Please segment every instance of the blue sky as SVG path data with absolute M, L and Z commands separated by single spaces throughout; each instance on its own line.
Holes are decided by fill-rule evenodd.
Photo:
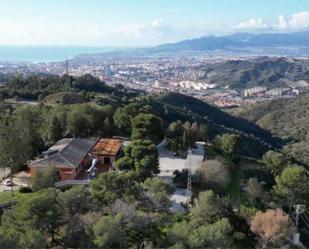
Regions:
M 237 32 L 286 32 L 304 30 L 309 30 L 309 0 L 109 0 L 0 0 L 0 45 L 59 45 L 128 47 L 135 46 L 150 46 L 166 42 L 174 42 L 179 40 L 213 34 L 220 35 Z

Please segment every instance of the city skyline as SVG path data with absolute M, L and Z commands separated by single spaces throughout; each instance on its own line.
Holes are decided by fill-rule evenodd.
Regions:
M 0 6 L 0 45 L 31 46 L 43 45 L 48 46 L 72 46 L 129 47 L 152 46 L 163 43 L 180 41 L 180 40 L 210 35 L 221 35 L 239 32 L 250 32 L 254 33 L 269 32 L 288 32 L 309 30 L 309 4 L 307 0 L 300 0 L 296 2 L 291 0 L 271 0 L 267 1 L 249 0 L 223 0 L 215 1 L 209 0 L 177 1 L 173 0 L 167 1 L 160 0 L 156 1 L 126 0 L 120 0 L 116 2 L 92 0 L 86 2 L 81 0 L 53 1 L 45 1 L 31 0 L 27 1 L 15 0 L 2 0 Z

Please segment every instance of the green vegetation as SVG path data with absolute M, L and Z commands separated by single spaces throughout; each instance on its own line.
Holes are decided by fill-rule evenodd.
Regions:
M 55 168 L 51 166 L 50 166 L 44 171 L 37 170 L 34 175 L 31 179 L 32 182 L 31 183 L 32 189 L 35 191 L 46 188 L 53 187 L 54 185 L 57 180 L 57 173 Z
M 270 131 L 270 132 L 286 141 L 284 148 L 284 152 L 290 156 L 303 163 L 309 164 L 309 148 L 308 144 L 309 138 L 308 134 L 309 126 L 309 94 L 307 93 L 294 98 L 273 100 L 269 102 L 263 102 L 252 106 L 238 113 L 237 115 L 257 124 L 262 128 Z
M 210 82 L 214 82 L 221 86 L 226 86 L 228 82 L 229 88 L 238 89 L 248 88 L 258 86 L 263 86 L 271 88 L 278 87 L 288 87 L 284 80 L 287 70 L 290 76 L 296 79 L 308 80 L 308 72 L 303 70 L 303 65 L 307 65 L 307 62 L 303 60 L 294 60 L 292 61 L 286 58 L 275 58 L 264 57 L 250 60 L 232 60 L 205 66 L 205 79 Z
M 120 170 L 129 170 L 134 171 L 137 178 L 142 179 L 146 179 L 147 177 L 151 177 L 155 174 L 159 173 L 158 152 L 156 146 L 149 140 L 133 140 L 130 145 L 126 146 L 124 153 L 125 155 L 116 162 L 116 167 Z
M 52 187 L 57 176 L 52 168 L 33 177 L 31 189 L 25 189 L 17 193 L 0 193 L 0 204 L 15 200 L 17 204 L 1 213 L 0 234 L 0 248 L 7 248 L 256 248 L 290 247 L 288 236 L 295 230 L 290 216 L 296 203 L 309 204 L 309 177 L 306 168 L 297 164 L 293 158 L 287 157 L 279 150 L 283 140 L 272 137 L 270 133 L 247 121 L 232 116 L 196 99 L 175 93 L 147 95 L 130 95 L 122 88 L 114 89 L 87 75 L 76 79 L 68 76 L 45 78 L 16 78 L 1 90 L 6 97 L 23 97 L 37 99 L 52 94 L 49 98 L 61 99 L 49 104 L 42 102 L 35 106 L 17 104 L 13 106 L 4 105 L 0 112 L 0 166 L 10 166 L 13 172 L 25 166 L 26 162 L 60 139 L 66 137 L 109 137 L 120 135 L 132 138 L 117 163 L 115 171 L 101 174 L 87 186 L 79 186 L 61 191 Z M 206 158 L 197 175 L 192 178 L 193 193 L 191 205 L 186 206 L 183 213 L 170 213 L 172 187 L 156 176 L 160 169 L 157 146 L 165 136 L 168 143 L 168 148 L 177 156 L 183 154 L 199 140 L 206 141 Z M 188 170 L 181 172 L 174 172 L 176 187 L 186 187 Z M 64 101 L 63 91 L 69 91 L 68 97 L 81 95 L 88 103 L 72 104 Z M 299 222 L 302 234 L 308 233 L 305 223 Z M 275 147 L 271 152 L 265 142 Z M 277 223 L 283 224 L 279 229 L 273 229 Z
M 223 134 L 221 137 L 221 135 L 216 137 L 214 142 L 216 146 L 220 148 L 224 153 L 232 158 L 234 158 L 236 157 L 238 152 L 239 136 L 238 136 L 235 134 Z
M 286 204 L 291 211 L 293 203 L 305 203 L 308 201 L 309 193 L 309 174 L 307 170 L 301 166 L 293 165 L 294 166 L 289 166 L 284 169 L 281 174 L 275 178 L 276 184 L 274 188 L 275 193 L 285 199 L 284 204 Z
M 58 93 L 55 93 L 47 96 L 41 101 L 45 104 L 51 104 L 49 105 L 58 104 L 64 104 L 62 105 L 69 104 L 80 104 L 86 102 L 85 98 L 80 94 L 72 92 L 62 92 Z
M 196 141 L 202 141 L 207 140 L 208 132 L 208 127 L 206 123 L 202 124 L 200 128 L 196 121 L 192 123 L 191 123 L 187 121 L 182 124 L 179 120 L 175 122 L 172 122 L 169 126 L 167 130 L 167 138 L 169 149 L 178 155 L 181 153 L 185 152 L 189 147 L 194 147 Z
M 225 162 L 221 162 L 218 160 L 206 160 L 201 166 L 199 172 L 199 173 L 201 180 L 202 185 L 203 185 L 207 188 L 213 189 L 220 193 L 225 192 L 231 180 L 231 175 L 229 167 L 227 166 Z
M 273 151 L 267 151 L 263 157 L 263 160 L 267 168 L 275 175 L 279 174 L 281 172 L 285 165 L 287 161 L 284 155 L 281 153 Z
M 227 187 L 227 190 L 232 200 L 237 200 L 237 197 L 239 197 L 241 186 L 241 180 L 242 178 L 239 167 L 232 167 L 231 172 L 231 177 L 230 183 Z
M 149 140 L 156 144 L 160 143 L 162 140 L 164 136 L 163 135 L 162 123 L 160 119 L 156 116 L 152 114 L 138 114 L 132 121 L 132 133 L 131 138 L 134 139 L 144 139 Z
M 79 92 L 83 90 L 89 92 L 95 91 L 98 92 L 104 92 L 111 93 L 116 90 L 107 86 L 102 82 L 90 75 L 87 74 L 80 77 L 76 78 L 66 75 L 62 76 L 49 76 L 35 75 L 25 78 L 20 75 L 10 79 L 6 85 L 1 90 L 2 95 L 6 98 L 7 97 L 13 97 L 17 96 L 21 98 L 30 99 L 43 99 L 44 97 L 54 93 L 58 93 L 68 91 Z

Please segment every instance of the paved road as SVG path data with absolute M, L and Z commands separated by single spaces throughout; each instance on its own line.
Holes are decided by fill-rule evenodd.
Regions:
M 15 191 L 17 191 L 20 187 L 25 186 L 29 186 L 30 182 L 30 175 L 28 172 L 22 171 L 17 173 L 16 173 L 13 178 L 13 184 L 14 182 L 13 189 Z M 7 191 L 11 191 L 11 186 L 8 186 L 4 185 L 2 180 L 1 179 L 0 186 L 0 192 Z

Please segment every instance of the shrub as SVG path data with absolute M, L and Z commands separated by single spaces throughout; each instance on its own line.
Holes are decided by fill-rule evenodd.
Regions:
M 19 191 L 21 193 L 32 193 L 32 189 L 30 187 L 24 186 L 20 188 Z

